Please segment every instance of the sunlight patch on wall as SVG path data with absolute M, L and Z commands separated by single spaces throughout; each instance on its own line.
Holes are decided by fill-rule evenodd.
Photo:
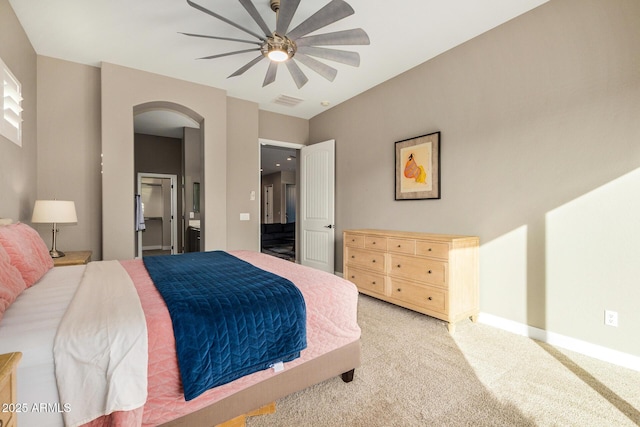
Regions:
M 489 242 L 482 244 L 480 248 L 480 303 L 481 311 L 522 323 L 526 323 L 527 317 L 527 234 L 528 230 L 526 224 Z
M 547 213 L 546 218 L 546 265 L 547 329 L 574 337 L 597 342 L 609 347 L 635 354 L 640 354 L 640 341 L 621 339 L 640 327 L 640 313 L 637 309 L 637 302 L 640 297 L 640 169 L 637 169 Z M 604 310 L 618 311 L 620 324 L 617 328 L 604 325 Z

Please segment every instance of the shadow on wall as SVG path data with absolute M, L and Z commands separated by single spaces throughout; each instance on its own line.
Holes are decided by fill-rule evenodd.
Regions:
M 636 169 L 571 201 L 549 211 L 537 222 L 521 226 L 490 241 L 483 242 L 481 249 L 481 306 L 483 311 L 555 333 L 565 335 L 636 356 L 640 355 L 640 342 L 632 338 L 640 323 L 640 315 L 634 302 L 640 300 L 640 289 L 637 285 L 637 279 L 640 275 L 640 244 L 640 185 L 640 169 Z M 619 313 L 621 322 L 617 330 L 604 324 L 604 310 L 613 310 Z M 501 295 L 503 302 L 488 300 L 487 295 Z M 545 266 L 538 271 L 531 272 L 530 265 Z M 508 307 L 503 301 L 512 301 Z

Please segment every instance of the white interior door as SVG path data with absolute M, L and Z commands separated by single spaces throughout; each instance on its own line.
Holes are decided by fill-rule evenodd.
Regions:
M 334 274 L 335 230 L 335 214 L 334 210 L 335 202 L 335 140 L 331 140 L 307 146 L 301 149 L 300 170 L 301 189 L 300 194 L 300 210 L 299 214 L 301 235 L 300 240 L 301 245 L 300 262 L 305 265 L 329 272 Z

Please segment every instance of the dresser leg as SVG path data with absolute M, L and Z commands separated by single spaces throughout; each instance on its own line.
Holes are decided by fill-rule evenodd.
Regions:
M 455 324 L 453 323 L 447 323 L 447 327 L 450 334 L 456 333 L 455 332 Z
M 478 314 L 476 314 L 471 316 L 470 317 L 470 318 L 473 323 L 477 323 L 478 319 Z

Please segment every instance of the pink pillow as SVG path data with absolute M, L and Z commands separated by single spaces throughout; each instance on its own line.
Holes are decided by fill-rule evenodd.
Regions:
M 31 286 L 39 280 L 47 271 L 53 267 L 53 261 L 50 255 L 47 247 L 37 231 L 25 224 L 21 223 L 18 223 L 0 227 L 0 243 L 4 248 L 9 256 L 12 265 L 17 268 L 25 282 L 27 288 Z
M 26 285 L 20 273 L 17 268 L 11 265 L 9 256 L 1 244 L 0 247 L 0 320 L 1 320 L 6 309 L 14 302 L 17 297 L 26 287 Z

